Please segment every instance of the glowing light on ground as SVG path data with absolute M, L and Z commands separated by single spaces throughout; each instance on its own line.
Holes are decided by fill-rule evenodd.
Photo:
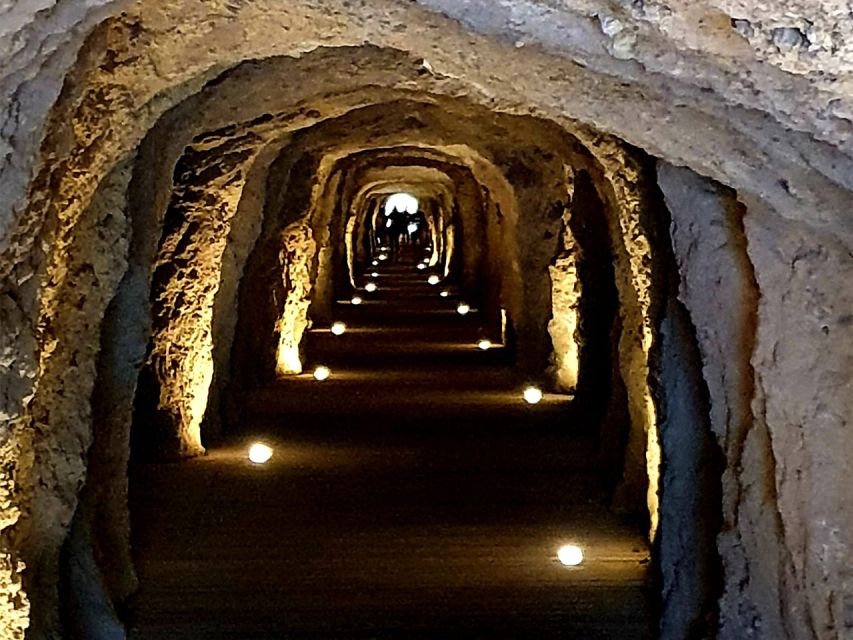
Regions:
M 538 388 L 533 386 L 529 386 L 525 388 L 523 393 L 523 397 L 526 402 L 530 404 L 536 404 L 541 401 L 543 395 L 542 391 Z
M 379 263 L 378 260 L 373 260 L 371 264 L 373 265 L 371 266 L 378 266 Z
M 380 261 L 384 261 L 388 259 L 388 256 L 385 254 L 381 254 L 377 257 Z
M 420 270 L 426 269 L 427 265 L 423 263 L 419 263 L 417 266 L 417 269 Z
M 370 275 L 375 278 L 379 276 L 379 273 L 375 271 L 372 271 Z
M 257 464 L 263 464 L 269 461 L 273 454 L 273 450 L 268 446 L 260 442 L 256 442 L 251 445 L 248 452 L 248 457 L 251 462 Z
M 354 305 L 360 305 L 363 301 L 363 299 L 359 296 L 353 296 L 351 299 L 351 304 Z
M 460 303 L 457 307 L 456 311 L 459 315 L 463 315 L 463 316 L 469 313 L 470 311 L 470 307 L 468 304 L 464 303 Z
M 430 275 L 428 279 L 428 283 L 432 285 L 435 285 L 439 283 L 440 279 L 438 275 L 432 274 L 434 275 Z
M 331 325 L 330 331 L 333 335 L 339 336 L 344 334 L 346 330 L 346 324 L 342 322 L 336 322 Z
M 411 214 L 417 213 L 419 205 L 418 199 L 410 194 L 402 192 L 391 195 L 386 201 L 384 209 L 386 216 L 395 211 L 405 212 Z
M 569 544 L 561 547 L 558 551 L 557 556 L 560 562 L 565 566 L 579 566 L 584 560 L 583 550 L 578 546 Z
M 365 286 L 365 290 L 368 292 L 374 292 L 378 289 L 376 284 L 372 282 L 368 282 Z
M 313 374 L 314 378 L 319 381 L 323 381 L 329 378 L 331 372 L 329 368 L 321 365 L 315 368 Z
M 442 290 L 444 291 L 441 291 L 440 296 L 444 298 L 448 297 L 450 294 L 450 292 L 446 290 Z
M 483 339 L 478 342 L 478 348 L 485 351 L 486 350 L 490 349 L 492 345 L 491 341 L 487 339 Z

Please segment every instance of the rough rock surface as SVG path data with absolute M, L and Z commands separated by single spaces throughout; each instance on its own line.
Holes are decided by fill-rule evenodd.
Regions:
M 725 566 L 725 591 L 722 601 L 722 637 L 842 637 L 850 631 L 842 603 L 850 601 L 851 586 L 840 558 L 850 551 L 851 507 L 843 489 L 851 467 L 845 452 L 853 448 L 844 417 L 828 407 L 850 406 L 851 358 L 842 345 L 849 344 L 849 287 L 828 294 L 834 279 L 849 277 L 850 255 L 831 238 L 819 238 L 795 226 L 778 235 L 781 226 L 755 204 L 745 210 L 731 191 L 686 169 L 659 166 L 660 182 L 673 218 L 672 236 L 682 278 L 680 297 L 690 310 L 702 355 L 704 377 L 709 390 L 711 425 L 726 456 L 727 469 L 723 477 L 723 529 L 718 543 Z M 820 433 L 821 445 L 809 444 L 802 426 L 809 424 Z M 830 457 L 816 468 L 810 458 L 818 448 Z M 822 415 L 802 415 L 810 410 Z
M 152 307 L 155 311 L 149 361 L 150 375 L 156 382 L 159 397 L 152 424 L 162 445 L 161 455 L 175 458 L 196 455 L 202 452 L 201 425 L 208 403 L 208 394 L 213 377 L 213 341 L 211 332 L 213 305 L 220 279 L 222 260 L 230 230 L 230 223 L 239 205 L 245 178 L 243 168 L 255 158 L 257 142 L 254 136 L 248 135 L 224 141 L 206 141 L 188 149 L 178 166 L 173 201 L 164 218 L 164 231 L 153 272 Z
M 853 548 L 853 495 L 848 489 L 853 467 L 853 432 L 850 427 L 853 392 L 853 319 L 853 292 L 849 284 L 853 275 L 853 255 L 849 246 L 797 223 L 781 224 L 770 214 L 756 205 L 748 206 L 750 212 L 745 221 L 749 250 L 761 296 L 758 308 L 756 347 L 752 357 L 756 392 L 751 404 L 755 419 L 753 429 L 766 431 L 766 459 L 771 482 L 766 491 L 780 538 L 778 581 L 783 628 L 788 637 L 849 637 L 853 632 L 853 577 L 849 568 Z
M 640 158 L 613 135 L 675 165 L 683 165 L 736 191 L 723 191 L 663 168 L 681 284 L 679 295 L 695 328 L 709 400 L 710 425 L 726 455 L 720 546 L 726 570 L 721 637 L 831 638 L 851 633 L 850 519 L 851 389 L 850 191 L 853 187 L 853 22 L 845 0 L 685 0 L 612 3 L 601 0 L 405 0 L 272 2 L 9 0 L 0 3 L 0 509 L 0 633 L 21 638 L 33 608 L 31 637 L 56 636 L 56 559 L 85 480 L 101 320 L 123 275 L 108 326 L 122 347 L 104 347 L 110 366 L 123 382 L 100 430 L 118 426 L 116 441 L 124 443 L 140 340 L 147 341 L 150 262 L 142 247 L 157 248 L 175 164 L 196 135 L 214 132 L 232 141 L 242 134 L 262 137 L 251 154 L 268 153 L 264 145 L 286 144 L 286 136 L 358 109 L 414 97 L 447 108 L 442 99 L 462 99 L 481 108 L 477 120 L 493 122 L 488 111 L 537 116 L 573 132 L 597 163 L 614 246 L 621 327 L 619 367 L 626 384 L 633 428 L 627 454 L 626 496 L 646 486 L 654 532 L 658 497 L 657 420 L 648 377 L 660 317 L 656 217 Z M 552 213 L 565 185 L 560 162 L 545 162 L 541 184 L 524 186 L 526 162 L 502 166 L 503 158 L 459 148 L 448 138 L 426 142 L 458 158 L 489 192 L 483 199 L 486 216 L 505 216 L 505 225 L 486 228 L 489 244 L 503 244 L 510 268 L 503 289 L 487 294 L 514 309 L 523 334 L 544 336 L 551 303 L 548 271 L 557 241 L 558 214 L 512 249 L 519 215 Z M 174 387 L 195 451 L 217 355 L 216 298 L 232 215 L 240 211 L 248 160 L 243 158 L 222 216 L 207 220 L 216 203 L 181 201 L 200 223 L 224 222 L 212 247 L 194 235 L 187 240 L 214 258 L 209 263 L 183 266 L 182 282 L 199 280 L 194 310 L 165 322 L 190 325 L 179 341 L 188 355 Z M 158 165 L 150 179 L 152 206 L 135 219 L 124 197 L 139 144 Z M 532 341 L 525 351 L 533 364 L 546 358 L 549 344 Z M 121 499 L 123 454 L 107 474 Z M 125 275 L 125 256 L 132 227 L 131 268 Z M 409 133 L 424 128 L 417 117 L 404 123 Z M 320 249 L 335 229 L 318 228 Z M 241 274 L 247 245 L 231 265 Z M 255 206 L 245 217 L 260 225 Z M 166 134 L 146 140 L 152 127 Z

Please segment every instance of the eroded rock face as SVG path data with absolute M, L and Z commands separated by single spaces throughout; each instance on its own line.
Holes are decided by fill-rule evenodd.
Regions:
M 257 140 L 249 135 L 225 141 L 206 141 L 188 149 L 178 166 L 173 202 L 165 216 L 163 236 L 153 272 L 152 307 L 155 311 L 147 377 L 156 385 L 157 403 L 150 423 L 158 433 L 151 441 L 161 441 L 159 456 L 175 458 L 202 454 L 201 425 L 208 403 L 208 395 L 214 372 L 213 364 L 212 313 L 219 282 L 223 256 L 230 231 L 230 223 L 239 205 L 247 167 L 255 159 Z
M 783 224 L 770 213 L 750 204 L 745 222 L 749 251 L 761 295 L 758 311 L 756 346 L 751 362 L 755 375 L 754 430 L 766 430 L 766 461 L 772 482 L 766 495 L 777 523 L 780 546 L 779 590 L 783 627 L 790 637 L 845 637 L 853 633 L 850 611 L 853 593 L 849 559 L 853 548 L 853 497 L 847 488 L 853 469 L 853 434 L 850 423 L 853 382 L 850 347 L 853 342 L 853 292 L 849 284 L 853 275 L 853 256 L 848 245 L 797 224 Z
M 647 177 L 631 149 L 599 129 L 738 190 L 737 195 L 670 168 L 661 169 L 661 183 L 673 214 L 672 240 L 681 277 L 679 296 L 695 326 L 711 428 L 725 454 L 720 550 L 727 570 L 720 633 L 723 637 L 828 638 L 850 633 L 851 577 L 845 564 L 851 545 L 850 466 L 850 267 L 853 130 L 850 125 L 853 55 L 849 7 L 840 0 L 707 0 L 616 4 L 593 0 L 507 0 L 458 3 L 450 0 L 214 3 L 192 0 L 119 2 L 21 0 L 0 4 L 0 147 L 0 606 L 4 637 L 20 638 L 30 619 L 28 596 L 35 593 L 32 638 L 56 635 L 56 558 L 84 481 L 101 319 L 123 274 L 131 226 L 131 264 L 108 318 L 118 348 L 107 349 L 102 373 L 122 381 L 110 398 L 96 398 L 98 433 L 114 432 L 116 444 L 125 443 L 140 345 L 147 343 L 150 263 L 174 272 L 154 283 L 161 313 L 154 328 L 165 406 L 179 408 L 172 420 L 186 436 L 177 450 L 197 452 L 215 362 L 226 363 L 233 323 L 223 322 L 262 220 L 259 178 L 252 179 L 254 201 L 243 192 L 254 157 L 265 167 L 293 133 L 354 110 L 414 98 L 448 109 L 441 99 L 462 98 L 482 109 L 475 118 L 498 129 L 508 148 L 513 132 L 487 110 L 548 118 L 590 151 L 607 209 L 620 307 L 618 365 L 626 386 L 631 423 L 624 492 L 646 491 L 653 517 L 658 499 L 657 412 L 649 386 L 650 359 L 662 310 L 655 277 L 655 213 L 649 206 Z M 484 216 L 507 221 L 484 231 L 490 245 L 503 245 L 509 268 L 492 261 L 485 271 L 505 275 L 487 297 L 510 306 L 528 338 L 530 361 L 544 360 L 551 345 L 542 340 L 552 308 L 574 308 L 568 298 L 554 306 L 547 269 L 556 249 L 560 212 L 568 200 L 560 149 L 533 150 L 551 158 L 522 161 L 471 140 L 460 146 L 458 127 L 417 142 L 455 158 L 481 185 Z M 195 136 L 216 131 L 227 144 L 249 135 L 246 155 L 219 176 L 200 172 L 180 179 L 175 192 L 182 221 L 169 226 L 157 259 L 161 220 L 172 191 L 172 169 Z M 287 332 L 306 326 L 314 249 L 327 265 L 332 230 L 325 222 L 299 237 L 300 293 Z M 126 194 L 133 157 L 149 131 L 174 106 L 169 126 L 143 145 L 151 174 L 150 209 L 129 221 Z M 314 153 L 329 153 L 328 166 L 367 146 L 400 145 L 430 123 L 418 114 L 394 131 L 377 128 L 347 149 L 319 141 Z M 520 241 L 509 228 L 527 214 L 548 218 Z M 121 502 L 124 454 L 101 477 L 117 484 L 109 499 Z M 682 360 L 681 325 L 669 324 L 669 353 Z M 240 248 L 229 254 L 230 219 L 241 212 Z M 524 185 L 524 167 L 544 169 L 539 182 Z M 207 168 L 223 167 L 230 154 L 218 148 Z M 20 589 L 24 559 L 28 562 L 26 593 Z M 281 282 L 282 291 L 297 291 L 292 277 Z
M 680 298 L 685 301 L 695 325 L 711 402 L 711 425 L 726 456 L 726 471 L 723 475 L 723 529 L 718 542 L 724 566 L 725 591 L 722 597 L 721 637 L 842 637 L 851 631 L 840 603 L 850 600 L 850 579 L 837 560 L 850 549 L 851 508 L 845 492 L 837 493 L 851 473 L 848 456 L 831 454 L 853 448 L 845 419 L 828 407 L 849 405 L 851 376 L 849 355 L 840 346 L 849 340 L 849 288 L 833 286 L 834 278 L 848 278 L 851 260 L 835 239 L 819 236 L 778 220 L 755 204 L 746 210 L 731 191 L 686 170 L 660 165 L 660 181 L 673 217 L 672 237 L 681 274 Z M 805 541 L 821 539 L 817 547 Z

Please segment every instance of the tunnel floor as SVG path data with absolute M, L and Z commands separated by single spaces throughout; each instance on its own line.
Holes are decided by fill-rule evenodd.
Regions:
M 302 638 L 519 638 L 636 639 L 650 637 L 647 597 L 648 551 L 643 535 L 606 509 L 605 480 L 596 463 L 593 432 L 575 416 L 569 398 L 547 394 L 538 406 L 523 403 L 520 384 L 499 345 L 488 351 L 477 349 L 482 319 L 476 310 L 464 317 L 454 313 L 458 298 L 452 287 L 445 299 L 412 264 L 381 264 L 375 291 L 358 307 L 341 300 L 335 314 L 349 325 L 346 334 L 334 337 L 326 327 L 316 327 L 307 338 L 308 373 L 283 379 L 246 397 L 240 431 L 203 457 L 182 463 L 134 465 L 131 472 L 133 541 L 142 586 L 129 611 L 130 639 L 139 640 Z M 586 558 L 580 567 L 562 567 L 555 553 L 566 542 L 583 546 Z M 258 438 L 273 446 L 275 456 L 264 466 L 246 460 L 247 445 Z M 319 363 L 331 368 L 330 379 L 318 383 L 309 372 Z

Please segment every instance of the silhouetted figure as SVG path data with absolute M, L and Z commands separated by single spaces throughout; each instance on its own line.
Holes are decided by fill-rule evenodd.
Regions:
M 419 210 L 414 214 L 409 216 L 407 228 L 409 229 L 409 235 L 412 246 L 422 247 L 428 234 L 426 232 L 427 222 L 426 217 L 423 211 Z
M 407 222 L 405 213 L 395 209 L 388 217 L 386 225 L 389 233 L 388 235 L 390 252 L 390 259 L 395 262 L 399 256 L 399 248 L 401 236 L 404 234 Z

